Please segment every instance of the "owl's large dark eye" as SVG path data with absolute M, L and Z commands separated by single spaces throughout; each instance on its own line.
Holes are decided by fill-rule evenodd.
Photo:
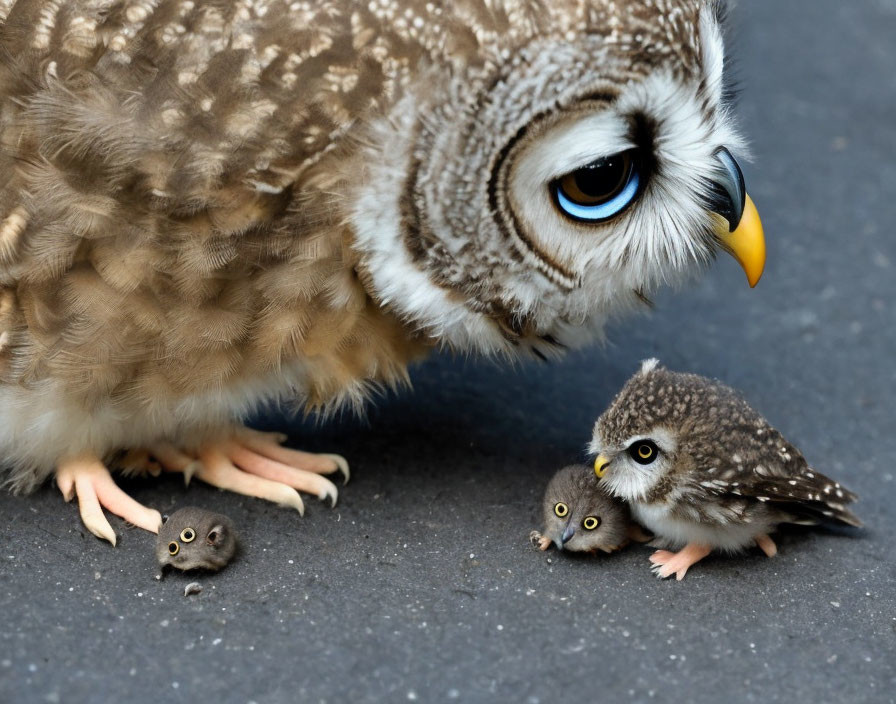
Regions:
M 192 542 L 196 536 L 195 531 L 191 528 L 185 528 L 180 535 L 181 540 L 186 543 Z
M 554 511 L 557 516 L 562 518 L 566 516 L 569 512 L 569 508 L 566 504 L 562 502 L 558 502 L 554 507 Z
M 632 444 L 628 449 L 629 454 L 638 464 L 647 465 L 652 463 L 657 459 L 659 452 L 658 448 L 655 443 L 649 440 L 641 440 Z
M 617 216 L 631 204 L 639 192 L 641 179 L 636 150 L 630 150 L 599 159 L 560 178 L 552 184 L 552 190 L 558 208 L 567 216 L 575 220 L 592 223 L 604 221 Z
M 170 555 L 174 556 L 178 554 L 180 548 L 177 542 L 172 541 L 168 545 L 168 550 Z

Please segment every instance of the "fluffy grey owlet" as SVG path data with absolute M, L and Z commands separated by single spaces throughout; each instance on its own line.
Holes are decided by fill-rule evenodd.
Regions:
M 571 465 L 558 471 L 548 483 L 543 500 L 543 532 L 532 531 L 529 539 L 542 550 L 547 550 L 552 543 L 559 549 L 575 552 L 613 552 L 628 543 L 630 535 L 630 520 L 629 511 L 625 504 L 607 493 L 600 485 L 591 468 L 584 465 Z
M 202 568 L 213 571 L 219 570 L 228 564 L 236 552 L 238 540 L 231 521 L 228 517 L 196 507 L 186 507 L 173 513 L 160 527 L 155 550 L 158 563 L 163 568 L 170 566 L 183 571 Z
M 681 549 L 676 553 L 658 549 L 650 559 L 659 578 L 675 575 L 681 581 L 689 567 L 716 549 L 733 553 L 755 543 L 771 558 L 777 549 L 769 534 L 780 523 L 811 524 L 831 522 L 860 527 L 861 521 L 845 506 L 858 497 L 808 465 L 802 454 L 732 389 L 705 377 L 668 371 L 649 359 L 626 385 L 596 423 L 590 448 L 597 456 L 594 467 L 603 487 L 629 504 L 634 518 L 655 534 L 657 543 Z
M 262 404 L 283 403 L 326 410 L 363 404 L 372 389 L 405 383 L 407 363 L 436 347 L 507 357 L 553 355 L 599 336 L 607 318 L 641 306 L 659 283 L 685 279 L 721 251 L 733 253 L 755 284 L 765 263 L 762 228 L 734 156 L 743 150 L 723 88 L 724 52 L 719 8 L 714 0 L 216 0 L 0 0 L 0 454 L 7 486 L 26 492 L 53 475 L 66 498 L 77 496 L 83 521 L 94 534 L 115 542 L 104 508 L 147 530 L 159 531 L 160 513 L 136 503 L 116 486 L 107 468 L 184 472 L 210 484 L 303 510 L 299 490 L 336 501 L 336 487 L 323 475 L 348 468 L 339 455 L 312 455 L 280 447 L 281 437 L 246 430 L 240 423 Z

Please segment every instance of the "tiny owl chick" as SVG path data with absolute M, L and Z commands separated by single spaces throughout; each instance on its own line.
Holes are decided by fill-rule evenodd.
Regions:
M 612 552 L 622 547 L 628 542 L 630 521 L 629 511 L 625 504 L 609 495 L 599 484 L 590 468 L 584 465 L 572 465 L 559 470 L 548 483 L 543 500 L 544 533 L 533 531 L 529 539 L 542 550 L 546 550 L 552 543 L 559 549 L 574 552 Z
M 342 457 L 297 452 L 241 425 L 259 407 L 281 401 L 324 410 L 364 404 L 373 389 L 407 382 L 407 364 L 438 347 L 505 357 L 551 356 L 599 337 L 608 318 L 640 307 L 659 284 L 688 278 L 722 250 L 736 256 L 754 285 L 766 259 L 762 228 L 734 156 L 744 151 L 724 85 L 725 53 L 719 3 L 714 0 L 326 0 L 299 2 L 288 0 L 0 0 L 0 458 L 10 467 L 2 482 L 28 492 L 53 475 L 66 500 L 77 496 L 85 526 L 114 545 L 115 534 L 103 508 L 147 530 L 158 532 L 161 514 L 128 498 L 110 477 L 109 464 L 124 455 L 124 469 L 180 471 L 218 487 L 304 510 L 299 491 L 336 501 L 336 486 L 322 474 L 348 470 Z
M 634 519 L 656 534 L 658 544 L 681 549 L 676 553 L 658 549 L 650 559 L 659 578 L 675 575 L 681 581 L 689 567 L 716 549 L 733 553 L 755 543 L 771 558 L 778 550 L 768 534 L 782 523 L 814 525 L 826 521 L 860 527 L 861 521 L 845 506 L 858 498 L 836 482 L 811 468 L 801 453 L 734 391 L 721 383 L 692 374 L 675 373 L 659 366 L 657 360 L 647 360 L 596 422 L 590 448 L 597 456 L 594 467 L 603 487 L 629 504 Z
M 184 571 L 195 569 L 219 570 L 228 564 L 235 554 L 237 547 L 237 536 L 230 519 L 222 514 L 212 512 L 196 507 L 186 507 L 175 512 L 164 522 L 160 528 L 155 551 L 157 560 L 161 568 L 168 566 Z

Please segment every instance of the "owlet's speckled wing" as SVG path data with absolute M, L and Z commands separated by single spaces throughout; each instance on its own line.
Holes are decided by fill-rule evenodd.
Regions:
M 861 526 L 861 521 L 844 505 L 856 501 L 858 497 L 835 481 L 811 468 L 800 451 L 732 390 L 720 386 L 714 390 L 722 401 L 718 417 L 713 420 L 718 424 L 720 443 L 706 447 L 707 454 L 697 458 L 702 470 L 695 472 L 694 478 L 702 490 L 733 499 L 732 506 L 738 506 L 737 497 L 746 497 L 775 505 L 780 510 L 789 512 L 797 522 L 815 523 L 826 520 L 838 520 L 850 525 Z

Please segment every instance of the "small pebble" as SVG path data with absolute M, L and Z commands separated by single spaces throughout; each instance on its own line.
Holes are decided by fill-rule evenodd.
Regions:
M 195 594 L 201 593 L 203 588 L 198 582 L 193 582 L 185 586 L 184 593 L 185 597 Z

